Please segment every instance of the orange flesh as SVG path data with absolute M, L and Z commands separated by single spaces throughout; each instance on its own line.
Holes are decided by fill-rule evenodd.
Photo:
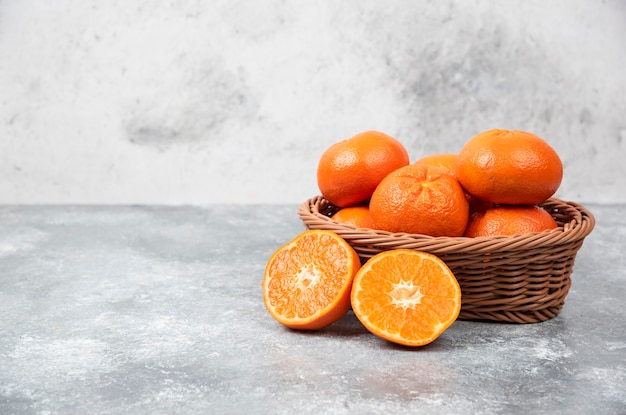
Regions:
M 419 346 L 432 342 L 456 320 L 460 311 L 461 301 L 461 293 L 459 285 L 452 273 L 442 261 L 432 255 L 414 251 L 401 249 L 394 251 L 388 251 L 375 256 L 359 270 L 355 278 L 352 293 L 352 304 L 355 314 L 370 331 L 380 337 L 393 342 L 409 346 Z
M 264 299 L 267 309 L 275 319 L 291 328 L 310 329 L 317 329 L 332 323 L 343 316 L 350 309 L 349 296 L 353 276 L 361 264 L 355 251 L 342 239 L 334 233 L 327 231 L 307 231 L 276 251 L 268 261 L 263 282 Z

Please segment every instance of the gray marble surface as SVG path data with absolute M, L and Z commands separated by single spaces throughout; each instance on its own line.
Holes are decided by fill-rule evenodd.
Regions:
M 271 318 L 263 306 L 260 283 L 267 258 L 276 248 L 303 230 L 295 205 L 216 205 L 199 207 L 93 206 L 0 206 L 0 414 L 185 414 L 190 413 L 241 414 L 371 414 L 404 413 L 451 414 L 501 413 L 512 414 L 624 414 L 626 410 L 626 256 L 626 205 L 586 205 L 596 215 L 597 225 L 577 256 L 572 287 L 562 312 L 554 319 L 531 326 L 458 321 L 431 346 L 406 350 L 370 335 L 351 314 L 321 332 L 305 333 L 286 330 Z

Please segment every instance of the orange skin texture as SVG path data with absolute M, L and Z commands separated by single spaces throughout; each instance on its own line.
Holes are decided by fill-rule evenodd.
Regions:
M 562 161 L 554 149 L 543 139 L 531 133 L 525 132 L 494 129 L 480 133 L 468 141 L 459 153 L 456 176 L 460 183 L 469 194 L 481 200 L 499 204 L 538 204 L 553 196 L 560 186 L 563 175 Z
M 317 170 L 317 183 L 323 197 L 335 206 L 344 207 L 355 205 L 368 200 L 371 196 L 376 187 L 385 176 L 396 169 L 409 164 L 409 156 L 407 150 L 398 140 L 384 133 L 376 131 L 366 131 L 331 145 L 320 157 Z
M 483 211 L 475 212 L 470 218 L 464 236 L 469 237 L 474 237 L 511 236 L 534 232 L 541 232 L 546 230 L 555 229 L 558 225 L 552 216 L 545 210 L 537 206 L 531 205 L 521 205 L 515 206 L 499 205 Z
M 358 255 L 350 245 L 335 233 L 325 230 L 307 230 L 275 251 L 267 262 L 262 283 L 264 304 L 273 318 L 287 327 L 300 330 L 315 330 L 323 328 L 337 321 L 347 313 L 351 306 L 350 297 L 353 279 L 361 264 Z
M 338 222 L 351 225 L 357 228 L 373 228 L 373 222 L 371 218 L 371 215 L 367 206 L 351 206 L 349 207 L 343 208 L 335 213 L 331 218 L 332 219 Z
M 451 175 L 456 178 L 456 172 L 458 160 L 458 154 L 448 153 L 440 153 L 438 154 L 432 154 L 421 158 L 414 162 L 417 164 L 425 164 L 434 166 L 439 167 L 444 169 Z
M 463 235 L 469 216 L 469 204 L 462 188 L 456 179 L 440 168 L 421 164 L 412 164 L 396 170 L 388 175 L 379 185 L 372 196 L 369 207 L 375 229 L 383 230 L 391 232 L 402 232 L 435 236 L 445 236 L 454 237 Z
M 456 178 L 457 167 L 458 163 L 458 154 L 450 153 L 442 153 L 438 154 L 434 154 L 423 157 L 415 162 L 415 164 L 424 164 L 439 167 L 445 169 L 447 173 Z M 465 192 L 470 206 L 470 212 L 492 206 L 493 203 L 478 199 Z

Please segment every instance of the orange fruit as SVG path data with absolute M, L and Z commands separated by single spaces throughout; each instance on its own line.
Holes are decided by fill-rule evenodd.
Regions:
M 383 179 L 372 195 L 369 206 L 374 228 L 391 232 L 401 232 L 423 234 L 434 236 L 462 236 L 465 229 L 469 215 L 469 205 L 462 188 L 456 179 L 437 167 L 421 164 L 412 164 L 396 170 Z
M 349 206 L 341 209 L 331 216 L 331 219 L 341 223 L 352 225 L 357 228 L 373 228 L 373 224 L 369 210 L 368 206 Z
M 450 153 L 441 153 L 437 154 L 432 154 L 421 158 L 414 163 L 431 165 L 445 169 L 448 173 L 454 177 L 456 177 L 458 155 Z
M 557 153 L 545 140 L 529 132 L 494 129 L 477 134 L 465 144 L 459 154 L 457 173 L 457 178 L 467 192 L 473 196 L 486 201 L 501 204 L 535 204 L 543 202 L 554 194 L 561 184 L 563 173 L 562 163 Z
M 331 145 L 320 157 L 317 170 L 317 182 L 323 197 L 335 206 L 343 207 L 358 204 L 369 199 L 377 185 L 387 174 L 400 167 L 409 164 L 409 158 L 407 150 L 398 140 L 386 134 L 376 131 L 366 131 Z
M 414 163 L 431 165 L 445 169 L 447 173 L 456 178 L 457 165 L 458 161 L 458 154 L 448 153 L 443 153 L 439 154 L 434 154 L 421 158 Z M 465 195 L 468 201 L 470 209 L 470 214 L 476 210 L 483 209 L 489 206 L 493 205 L 493 203 L 480 200 L 465 192 Z
M 350 295 L 353 278 L 361 264 L 358 255 L 348 243 L 334 232 L 323 230 L 309 230 L 302 233 L 286 244 L 275 251 L 267 263 L 262 284 L 264 303 L 271 316 L 284 325 L 294 329 L 313 330 L 325 327 L 340 319 L 350 308 Z
M 452 272 L 440 258 L 428 253 L 405 249 L 397 249 L 382 252 L 371 257 L 360 269 L 354 278 L 351 296 L 352 307 L 356 316 L 370 332 L 389 341 L 408 346 L 420 346 L 430 343 L 439 337 L 458 317 L 461 307 L 461 290 L 458 282 Z
M 540 232 L 558 227 L 558 225 L 552 216 L 545 210 L 537 206 L 531 205 L 519 205 L 515 206 L 507 205 L 500 205 L 481 211 L 477 211 L 470 218 L 464 235 L 468 237 L 489 236 L 495 236 L 504 235 L 508 236 L 534 232 Z

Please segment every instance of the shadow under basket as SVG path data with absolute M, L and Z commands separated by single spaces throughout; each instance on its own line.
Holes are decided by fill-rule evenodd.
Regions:
M 387 250 L 405 248 L 431 253 L 442 259 L 456 276 L 462 290 L 462 305 L 459 319 L 515 323 L 535 323 L 548 320 L 556 316 L 562 308 L 571 284 L 571 277 L 576 255 L 586 237 L 594 228 L 595 220 L 592 214 L 581 205 L 552 198 L 539 205 L 553 216 L 559 226 L 553 230 L 525 235 L 471 238 L 463 237 L 434 237 L 416 234 L 394 233 L 371 229 L 358 228 L 331 220 L 330 216 L 339 209 L 319 195 L 299 205 L 298 214 L 307 229 L 321 229 L 333 231 L 346 240 L 355 250 L 363 263 L 375 254 Z

